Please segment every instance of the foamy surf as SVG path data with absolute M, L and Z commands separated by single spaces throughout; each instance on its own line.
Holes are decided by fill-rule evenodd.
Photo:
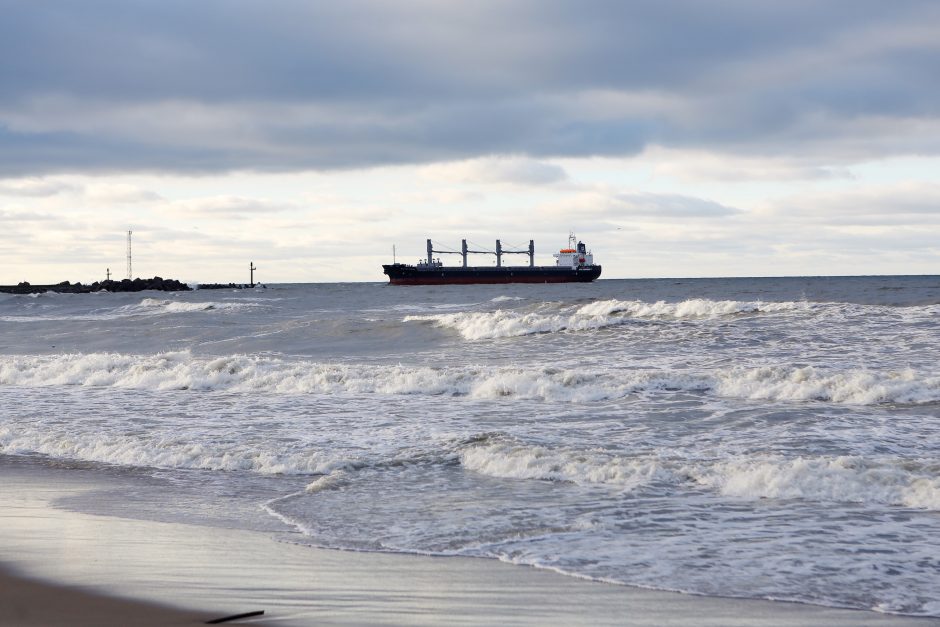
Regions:
M 259 306 L 258 300 L 231 302 L 189 302 L 150 298 L 144 298 L 140 303 L 117 308 L 114 313 L 121 315 L 153 315 L 198 312 L 215 311 L 235 311 L 248 309 Z
M 739 458 L 686 469 L 690 476 L 703 485 L 716 489 L 725 495 L 748 499 L 796 499 L 829 502 L 879 503 L 929 510 L 940 510 L 940 460 L 929 462 L 913 462 L 908 460 L 869 458 L 857 456 L 782 458 L 778 457 Z
M 307 485 L 305 491 L 312 494 L 325 490 L 337 489 L 343 486 L 347 481 L 347 474 L 343 469 L 333 471 L 318 478 Z
M 780 401 L 821 401 L 841 404 L 870 405 L 884 403 L 922 404 L 940 402 L 940 374 L 919 372 L 909 369 L 898 371 L 851 370 L 839 371 L 792 366 L 736 367 L 697 371 L 683 370 L 633 369 L 595 371 L 579 368 L 534 367 L 529 369 L 506 366 L 421 367 L 397 365 L 336 364 L 243 355 L 212 358 L 192 356 L 188 351 L 147 355 L 104 353 L 31 356 L 0 356 L 0 385 L 37 386 L 63 385 L 166 390 L 190 390 L 309 394 L 372 394 L 464 396 L 481 399 L 511 398 L 542 401 L 578 403 L 621 399 L 637 393 L 694 392 L 729 398 Z
M 658 455 L 632 456 L 616 455 L 602 449 L 554 448 L 498 439 L 466 447 L 460 453 L 460 464 L 468 470 L 493 477 L 571 482 L 584 485 L 604 484 L 630 491 L 654 482 L 697 485 L 724 495 L 747 500 L 775 499 L 829 502 L 877 503 L 929 510 L 940 510 L 940 461 L 914 463 L 896 458 L 867 458 L 855 456 L 785 458 L 780 456 L 739 456 L 726 460 L 694 460 Z
M 469 470 L 492 477 L 519 479 L 537 479 L 555 481 L 567 481 L 584 484 L 610 484 L 629 490 L 646 484 L 655 479 L 664 479 L 671 475 L 657 460 L 650 458 L 627 458 L 609 454 L 599 450 L 589 451 L 567 448 L 553 450 L 546 447 L 529 445 L 516 442 L 498 441 L 469 447 L 460 452 L 460 465 Z
M 311 475 L 327 473 L 351 463 L 348 459 L 332 453 L 311 449 L 294 452 L 285 452 L 272 447 L 231 444 L 215 441 L 206 436 L 175 437 L 163 431 L 137 435 L 105 434 L 84 430 L 79 427 L 39 428 L 26 425 L 0 424 L 0 451 L 4 454 L 40 454 L 56 459 L 76 460 L 124 466 L 174 469 L 234 471 L 250 472 L 265 475 Z
M 455 330 L 467 340 L 480 340 L 564 331 L 585 331 L 625 324 L 637 319 L 660 320 L 688 320 L 711 319 L 734 315 L 810 310 L 812 306 L 804 302 L 790 302 L 772 303 L 692 299 L 678 303 L 607 300 L 597 301 L 577 307 L 560 307 L 553 311 L 546 311 L 546 305 L 532 311 L 510 309 L 494 311 L 405 316 L 404 321 L 428 322 L 440 327 Z
M 443 446 L 432 455 L 362 459 L 297 443 L 286 449 L 283 443 L 235 443 L 214 437 L 211 431 L 170 434 L 166 429 L 154 429 L 132 434 L 101 433 L 83 426 L 51 423 L 44 426 L 0 423 L 0 454 L 42 454 L 53 458 L 139 467 L 236 471 L 268 475 L 320 475 L 304 488 L 309 495 L 340 488 L 356 481 L 356 472 L 363 468 L 382 469 L 407 468 L 410 463 L 439 464 L 445 467 L 455 458 L 466 471 L 500 479 L 558 481 L 584 485 L 605 485 L 626 491 L 639 490 L 651 484 L 694 487 L 741 500 L 771 499 L 816 502 L 880 504 L 940 512 L 940 460 L 913 462 L 902 458 L 849 456 L 788 457 L 757 455 L 698 460 L 666 455 L 621 456 L 599 448 L 587 449 L 568 446 L 554 448 L 502 437 L 489 437 Z
M 144 298 L 138 303 L 112 307 L 95 309 L 87 313 L 62 314 L 38 312 L 28 315 L 0 316 L 0 321 L 33 323 L 44 322 L 92 321 L 106 321 L 124 318 L 145 317 L 198 312 L 236 312 L 257 307 L 262 304 L 256 301 L 242 302 L 193 302 L 151 298 Z M 80 295 L 85 298 L 90 295 Z

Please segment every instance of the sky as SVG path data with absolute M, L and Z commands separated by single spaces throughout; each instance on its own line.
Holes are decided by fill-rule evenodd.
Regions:
M 480 248 L 523 246 L 535 239 L 537 263 L 548 264 L 574 231 L 592 250 L 606 278 L 890 274 L 940 274 L 940 4 L 934 1 L 546 0 L 443 2 L 436 0 L 252 1 L 0 0 L 0 284 L 98 280 L 126 275 L 126 231 L 133 230 L 133 275 L 170 277 L 192 282 L 247 282 L 250 260 L 262 282 L 383 281 L 381 263 L 418 260 L 427 239 L 457 250 L 464 237 Z M 470 262 L 490 266 L 495 258 L 480 254 Z

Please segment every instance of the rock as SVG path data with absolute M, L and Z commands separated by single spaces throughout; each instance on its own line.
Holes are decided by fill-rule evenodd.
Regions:
M 86 293 L 103 290 L 113 292 L 134 292 L 146 290 L 173 291 L 191 291 L 190 286 L 173 279 L 164 279 L 160 277 L 149 279 L 136 278 L 132 281 L 127 279 L 119 281 L 107 280 L 99 282 L 97 281 L 87 286 L 79 282 L 73 284 L 67 281 L 52 285 L 33 286 L 26 282 L 22 282 L 15 286 L 0 286 L 0 292 L 25 294 L 30 293 L 40 293 L 50 290 L 65 293 Z

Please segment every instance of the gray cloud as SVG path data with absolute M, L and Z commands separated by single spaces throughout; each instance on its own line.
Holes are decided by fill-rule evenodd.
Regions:
M 568 173 L 560 165 L 515 157 L 508 158 L 487 158 L 430 166 L 423 171 L 431 177 L 444 178 L 460 182 L 479 183 L 500 183 L 520 185 L 548 185 L 568 180 Z
M 68 183 L 38 178 L 29 179 L 0 181 L 0 196 L 46 197 L 76 191 L 78 187 Z
M 58 172 L 283 170 L 344 168 L 463 159 L 501 153 L 543 157 L 634 154 L 650 144 L 752 154 L 824 155 L 834 163 L 894 154 L 940 154 L 940 109 L 940 84 L 933 78 L 940 59 L 935 30 L 940 11 L 936 3 L 859 1 L 758 3 L 743 0 L 599 1 L 589 3 L 530 0 L 464 3 L 354 1 L 338 3 L 279 0 L 263 3 L 229 0 L 143 2 L 128 0 L 86 2 L 7 0 L 0 33 L 0 177 Z
M 729 216 L 741 213 L 740 210 L 706 199 L 672 194 L 634 193 L 616 194 L 610 201 L 607 215 L 639 216 L 682 217 L 680 218 Z
M 685 219 L 698 219 L 723 218 L 744 215 L 742 210 L 703 198 L 676 194 L 610 190 L 601 188 L 594 190 L 582 192 L 570 197 L 565 197 L 539 209 L 540 219 L 549 216 L 564 221 L 576 216 L 594 222 L 604 220 L 596 227 L 605 230 L 629 227 L 631 219 L 661 221 L 665 223 L 681 221 Z M 695 228 L 702 229 L 702 223 Z

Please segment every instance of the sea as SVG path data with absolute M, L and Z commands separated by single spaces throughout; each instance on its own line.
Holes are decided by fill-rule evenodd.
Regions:
M 589 284 L 394 287 L 383 283 L 287 284 L 242 290 L 82 294 L 0 295 L 0 456 L 9 461 L 118 476 L 133 486 L 64 498 L 56 506 L 98 514 L 253 530 L 296 544 L 337 549 L 491 559 L 590 580 L 703 595 L 782 600 L 920 616 L 940 616 L 940 278 L 934 276 L 602 280 Z

